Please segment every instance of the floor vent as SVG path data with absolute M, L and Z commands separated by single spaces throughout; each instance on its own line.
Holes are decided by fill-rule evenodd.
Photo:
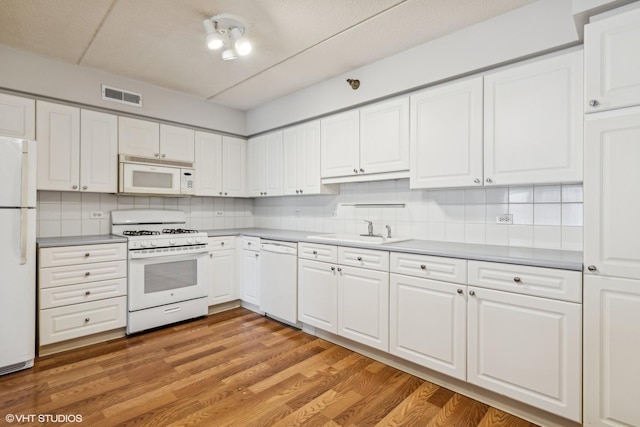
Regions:
M 104 85 L 102 85 L 102 99 L 105 100 L 113 101 L 133 106 L 142 107 L 142 95 L 137 93 L 129 92 L 116 88 Z
M 21 362 L 19 363 L 0 368 L 0 375 L 3 375 L 11 373 L 27 368 L 31 366 L 28 362 Z

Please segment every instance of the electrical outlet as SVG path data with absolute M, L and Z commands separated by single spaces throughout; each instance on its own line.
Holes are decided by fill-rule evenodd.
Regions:
M 295 212 L 294 210 L 293 216 L 297 218 L 300 217 L 300 212 L 301 211 L 297 210 Z
M 513 224 L 513 214 L 503 214 L 501 215 L 497 215 L 496 218 L 496 223 L 499 224 Z
M 224 216 L 224 212 L 222 211 L 215 211 L 215 215 L 216 217 L 220 217 Z
M 104 213 L 101 211 L 90 211 L 90 218 L 93 219 L 100 219 L 104 217 Z

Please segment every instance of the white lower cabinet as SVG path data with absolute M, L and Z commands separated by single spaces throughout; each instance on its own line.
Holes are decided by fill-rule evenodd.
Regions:
M 390 280 L 390 352 L 399 357 L 462 380 L 466 380 L 466 286 L 458 284 L 401 275 L 391 273 Z
M 380 350 L 389 351 L 389 273 L 385 271 L 380 271 L 344 266 L 338 266 L 338 334 Z
M 467 381 L 471 383 L 569 419 L 581 422 L 582 359 L 581 322 L 582 312 L 580 304 L 504 292 L 469 286 L 468 291 L 468 346 Z
M 259 287 L 260 259 L 260 239 L 251 237 L 243 237 L 243 248 L 241 251 L 241 300 L 259 306 L 260 302 Z
M 228 237 L 217 237 L 209 238 L 209 246 L 210 250 L 209 255 L 209 293 L 208 302 L 209 306 L 231 301 L 238 298 L 237 292 L 236 269 L 236 263 L 235 236 Z
M 640 379 L 640 366 L 639 362 L 640 346 L 640 280 L 585 275 L 584 310 L 584 426 L 640 426 L 640 405 L 638 405 L 637 390 Z
M 337 334 L 338 330 L 338 290 L 337 269 L 335 264 L 328 263 L 305 259 L 299 259 L 298 264 L 298 319 L 304 323 Z

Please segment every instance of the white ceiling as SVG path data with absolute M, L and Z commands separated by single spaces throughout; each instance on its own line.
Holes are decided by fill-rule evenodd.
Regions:
M 530 3 L 535 0 L 0 0 L 0 43 L 87 67 L 94 68 L 206 99 L 218 104 L 245 110 L 316 83 Z M 211 52 L 206 47 L 202 20 L 220 13 L 230 13 L 241 16 L 247 21 L 254 48 L 252 54 L 234 61 L 221 61 L 220 52 Z

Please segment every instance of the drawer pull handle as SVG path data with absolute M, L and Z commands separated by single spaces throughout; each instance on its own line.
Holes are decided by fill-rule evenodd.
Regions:
M 84 319 L 85 322 L 89 322 L 90 320 L 90 318 L 88 317 Z
M 470 290 L 469 295 L 474 296 L 475 296 L 475 291 L 471 291 Z
M 317 251 L 315 250 L 313 250 L 312 253 L 313 255 L 317 255 Z
M 85 253 L 84 255 L 85 257 L 89 257 L 90 255 L 90 253 Z
M 91 293 L 91 291 L 86 291 L 85 294 L 87 296 L 89 296 Z
M 420 264 L 420 268 L 424 270 L 426 269 L 426 265 L 422 264 L 421 266 Z
M 358 261 L 362 261 L 362 257 L 358 256 L 357 259 Z
M 84 276 L 85 275 L 86 276 L 90 276 L 90 272 L 85 272 Z
M 459 294 L 463 294 L 463 290 L 461 289 L 457 289 L 457 293 Z
M 519 277 L 514 277 L 514 282 L 519 283 L 521 282 L 521 278 Z

